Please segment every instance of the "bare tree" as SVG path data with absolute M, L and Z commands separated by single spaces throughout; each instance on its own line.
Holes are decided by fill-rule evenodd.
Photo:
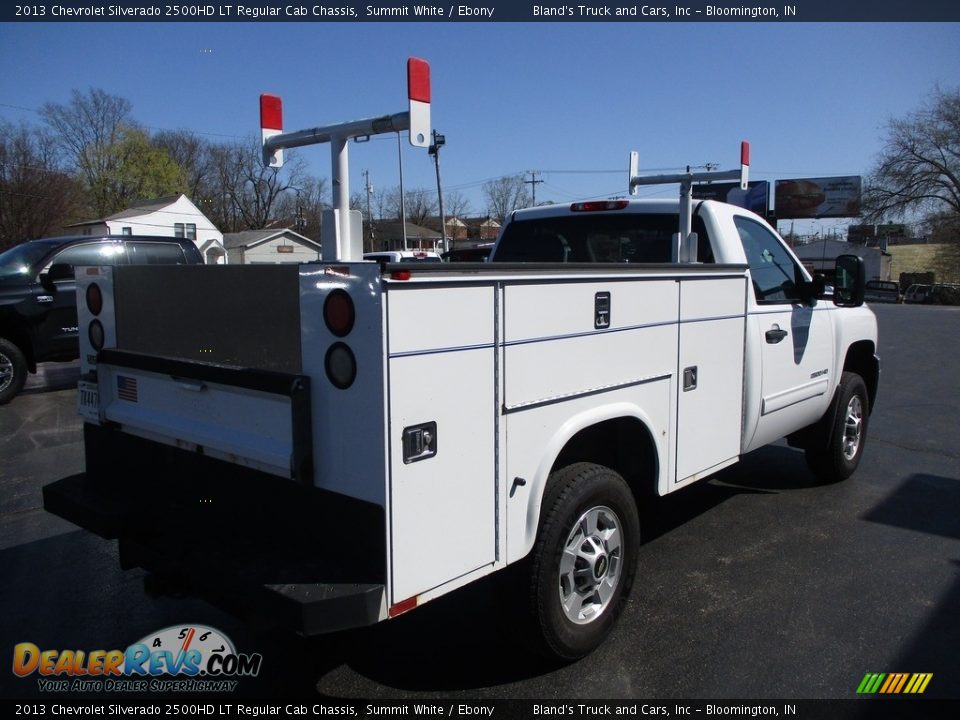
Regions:
M 298 185 L 290 187 L 278 201 L 275 216 L 283 226 L 289 227 L 306 236 L 319 241 L 321 233 L 321 223 L 323 211 L 330 208 L 328 183 L 326 178 L 320 178 L 310 175 L 303 175 Z
M 490 216 L 502 223 L 512 211 L 529 206 L 530 198 L 522 174 L 513 176 L 506 176 L 489 181 L 481 187 L 487 202 L 487 211 Z
M 444 195 L 445 214 L 448 218 L 457 218 L 461 219 L 467 216 L 471 211 L 471 204 L 468 198 L 459 191 L 453 191 Z
M 401 208 L 399 187 L 395 186 L 387 191 L 380 200 L 375 193 L 374 207 L 382 203 L 381 218 L 385 217 L 398 220 L 401 218 L 401 209 L 405 212 L 407 222 L 421 226 L 438 213 L 438 205 L 435 191 L 419 188 L 404 191 L 404 207 Z
M 115 209 L 115 200 L 110 195 L 110 180 L 116 176 L 120 160 L 114 150 L 122 139 L 126 129 L 133 126 L 130 116 L 132 107 L 128 100 L 100 89 L 91 88 L 85 94 L 73 89 L 70 100 L 67 104 L 47 103 L 41 109 L 40 114 L 56 133 L 62 150 L 72 166 L 83 179 L 90 193 L 89 199 L 92 212 L 99 216 L 104 216 Z
M 250 229 L 263 229 L 276 223 L 280 219 L 276 216 L 277 204 L 284 193 L 294 187 L 299 187 L 303 178 L 302 162 L 289 157 L 282 171 L 263 165 L 259 140 L 213 146 L 212 153 L 216 181 L 211 206 L 211 219 L 222 231 L 233 232 Z
M 80 184 L 58 165 L 56 141 L 49 133 L 24 125 L 16 126 L 4 122 L 0 127 L 0 251 L 21 241 L 43 237 L 72 219 L 76 219 L 83 200 L 83 191 Z
M 393 208 L 392 195 L 395 190 L 381 187 L 373 192 L 372 199 L 372 213 L 376 219 L 380 220 L 389 219 Z M 397 203 L 397 212 L 396 217 L 399 218 L 399 203 Z
M 438 215 L 438 204 L 435 193 L 421 187 L 404 192 L 407 221 L 420 226 L 426 226 L 427 222 Z
M 876 221 L 888 217 L 916 213 L 938 223 L 956 224 L 960 213 L 960 90 L 944 91 L 938 89 L 922 108 L 898 119 L 888 121 L 885 145 L 869 178 L 863 203 L 869 219 Z

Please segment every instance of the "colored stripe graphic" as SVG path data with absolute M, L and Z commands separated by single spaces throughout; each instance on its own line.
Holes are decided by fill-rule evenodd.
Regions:
M 866 673 L 857 688 L 857 694 L 923 694 L 932 679 L 933 673 Z

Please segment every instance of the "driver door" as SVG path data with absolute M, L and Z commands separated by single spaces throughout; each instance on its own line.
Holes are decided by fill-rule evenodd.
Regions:
M 745 216 L 736 216 L 734 220 L 749 264 L 752 283 L 749 306 L 748 345 L 750 358 L 761 358 L 759 393 L 750 398 L 750 411 L 757 414 L 755 432 L 744 440 L 744 452 L 760 447 L 814 422 L 823 414 L 830 400 L 830 389 L 837 381 L 830 376 L 834 356 L 832 318 L 829 305 L 823 302 L 808 303 L 802 299 L 799 285 L 806 280 L 803 270 L 778 236 L 762 223 Z

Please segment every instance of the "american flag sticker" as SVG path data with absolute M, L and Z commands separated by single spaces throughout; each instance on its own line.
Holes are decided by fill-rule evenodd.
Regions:
M 138 403 L 138 391 L 137 378 L 119 375 L 117 377 L 117 394 L 118 398 L 130 402 Z

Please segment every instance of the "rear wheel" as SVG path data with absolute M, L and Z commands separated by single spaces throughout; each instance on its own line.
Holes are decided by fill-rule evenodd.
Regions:
M 26 380 L 28 370 L 26 359 L 19 347 L 6 339 L 0 338 L 0 405 L 7 403 L 21 390 Z
M 806 458 L 808 465 L 820 479 L 826 482 L 834 482 L 846 479 L 856 470 L 865 448 L 869 411 L 869 400 L 866 387 L 861 377 L 854 373 L 844 372 L 839 383 L 832 406 L 827 418 L 832 418 L 831 426 L 827 430 L 827 445 L 819 444 L 811 445 L 806 450 Z
M 548 656 L 568 661 L 583 657 L 601 644 L 611 631 L 623 608 L 634 578 L 639 540 L 639 521 L 634 497 L 622 477 L 608 468 L 586 463 L 578 463 L 562 469 L 552 475 L 545 495 L 540 527 L 530 563 L 529 594 L 536 650 Z

